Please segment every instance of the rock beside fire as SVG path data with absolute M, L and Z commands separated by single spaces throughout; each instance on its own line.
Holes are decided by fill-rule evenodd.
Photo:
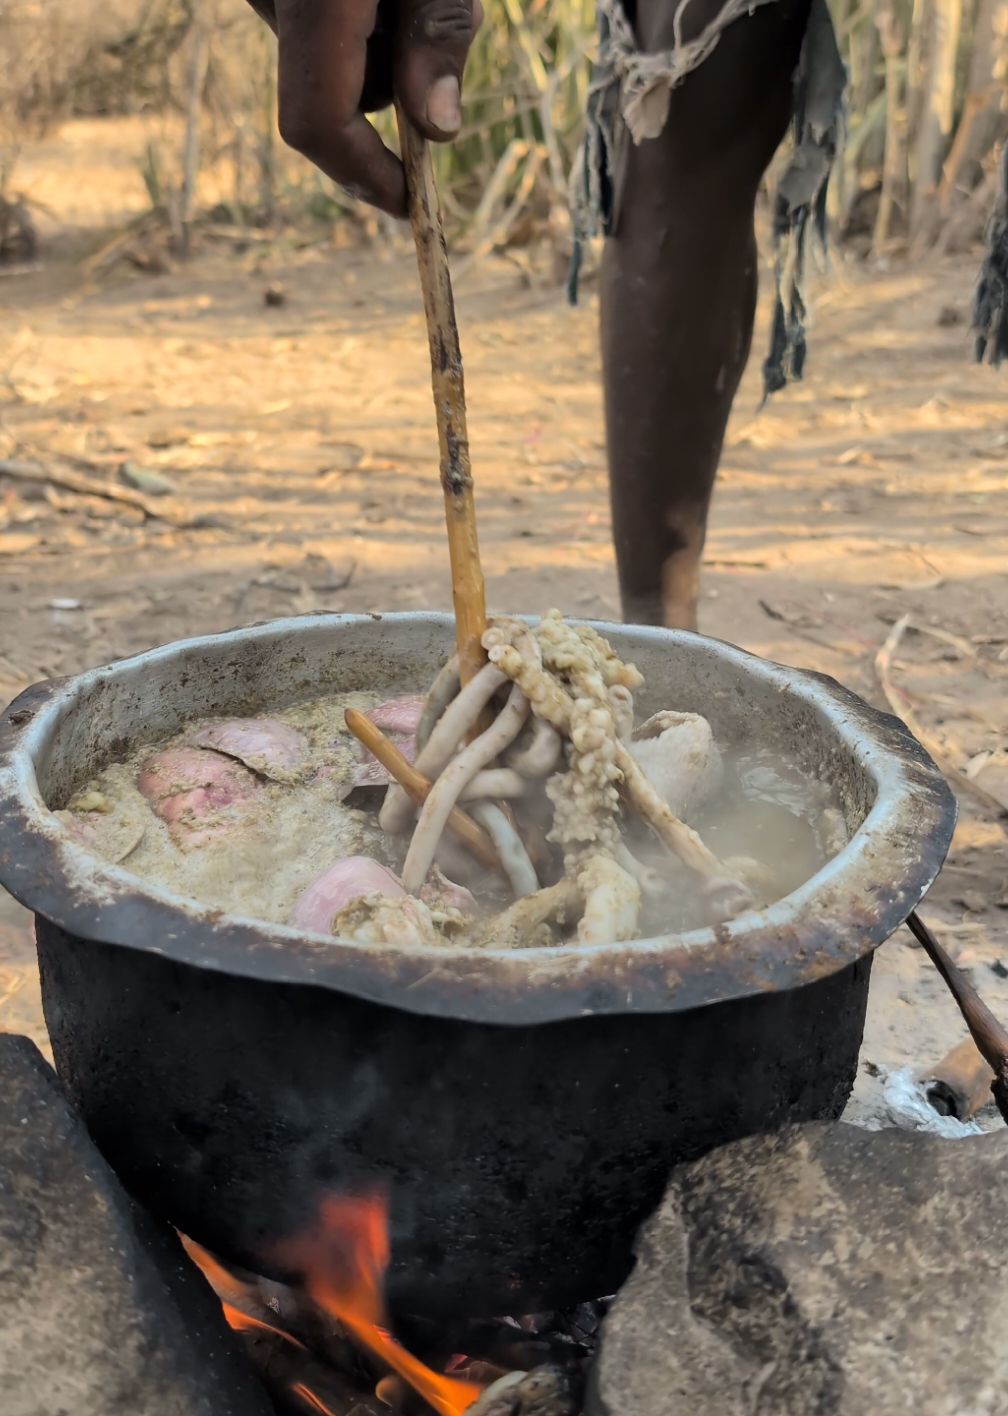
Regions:
M 0 1409 L 8 1416 L 270 1416 L 271 1406 L 226 1325 L 217 1299 L 184 1254 L 173 1232 L 156 1223 L 130 1199 L 94 1146 L 65 1097 L 54 1074 L 29 1039 L 0 1034 L 0 1356 Z
M 733 1143 L 675 1172 L 661 1207 L 639 1236 L 637 1265 L 605 1321 L 585 1416 L 662 1416 L 679 1411 L 695 1416 L 792 1416 L 811 1411 L 827 1416 L 942 1416 L 954 1412 L 978 1416 L 1003 1410 L 1008 1383 L 1008 1346 L 1004 1339 L 1004 1315 L 1008 1301 L 1008 1131 L 957 1140 L 895 1130 L 868 1132 L 842 1124 L 821 1124 Z

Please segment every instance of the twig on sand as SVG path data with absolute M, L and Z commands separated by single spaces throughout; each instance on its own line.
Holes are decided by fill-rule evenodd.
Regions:
M 958 1005 L 979 1052 L 995 1074 L 992 1090 L 996 1104 L 1004 1119 L 1008 1122 L 1008 1033 L 984 1002 L 974 987 L 953 962 L 934 935 L 913 910 L 905 921 L 944 980 Z
M 907 612 L 893 626 L 875 658 L 875 671 L 884 694 L 892 710 L 904 723 L 925 749 L 934 759 L 952 785 L 968 791 L 999 817 L 1008 815 L 1008 805 L 1000 800 L 966 775 L 952 753 L 920 724 L 907 694 L 893 683 L 890 674 L 893 656 L 911 622 L 912 616 Z
M 0 475 L 27 482 L 46 482 L 82 494 L 98 496 L 138 508 L 151 518 L 159 518 L 163 515 L 160 508 L 155 509 L 146 496 L 132 489 L 88 477 L 72 471 L 48 468 L 37 462 L 4 459 L 0 461 Z
M 195 518 L 188 513 L 172 510 L 163 501 L 158 505 L 141 492 L 66 469 L 48 468 L 37 462 L 12 459 L 0 459 L 0 475 L 24 482 L 47 483 L 79 494 L 99 497 L 138 509 L 149 519 L 160 520 L 184 529 L 199 524 L 209 524 L 201 518 Z
M 962 656 L 971 659 L 976 659 L 978 655 L 978 650 L 975 643 L 970 642 L 960 636 L 932 625 L 921 624 L 911 621 L 907 624 L 906 629 L 934 639 L 956 648 Z
M 105 273 L 120 259 L 127 255 L 132 243 L 168 226 L 167 214 L 163 208 L 159 207 L 145 212 L 131 221 L 126 228 L 118 233 L 83 261 L 80 268 L 85 275 L 92 276 Z

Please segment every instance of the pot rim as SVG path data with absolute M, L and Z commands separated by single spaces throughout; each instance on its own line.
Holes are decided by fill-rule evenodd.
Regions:
M 588 1015 L 679 1011 L 752 994 L 797 988 L 845 968 L 884 942 L 926 894 L 944 859 L 955 825 L 957 804 L 945 777 L 899 718 L 880 712 L 827 676 L 774 664 L 724 642 L 680 631 L 588 621 L 603 634 L 616 630 L 669 645 L 705 646 L 739 670 L 809 704 L 859 762 L 877 792 L 872 809 L 845 848 L 810 879 L 774 904 L 721 925 L 618 944 L 499 951 L 362 944 L 224 913 L 174 894 L 93 856 L 71 838 L 42 800 L 34 768 L 66 710 L 99 683 L 149 664 L 207 649 L 289 637 L 308 627 L 329 629 L 384 620 L 429 628 L 454 626 L 451 615 L 410 612 L 384 615 L 311 615 L 180 641 L 69 678 L 38 683 L 13 700 L 0 719 L 0 884 L 23 904 L 76 937 L 163 955 L 174 961 L 222 973 L 335 990 L 410 1012 L 485 1023 L 520 1025 Z

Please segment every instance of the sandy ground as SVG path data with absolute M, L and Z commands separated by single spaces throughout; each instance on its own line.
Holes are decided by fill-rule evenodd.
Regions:
M 296 612 L 450 607 L 424 327 L 411 248 L 405 239 L 345 250 L 303 237 L 208 241 L 185 268 L 155 276 L 119 266 L 99 283 L 80 264 L 80 251 L 143 204 L 117 128 L 104 169 L 99 124 L 30 153 L 27 174 L 48 203 L 56 253 L 37 271 L 0 280 L 0 454 L 112 479 L 124 460 L 171 481 L 157 519 L 106 499 L 0 481 L 0 703 L 39 678 L 64 675 L 170 640 Z M 992 797 L 1008 802 L 1008 378 L 971 363 L 967 316 L 975 260 L 874 269 L 842 260 L 815 284 L 808 378 L 757 412 L 770 278 L 765 270 L 755 351 L 730 424 L 706 550 L 701 629 L 778 661 L 825 671 L 884 708 L 873 661 L 893 622 L 909 611 L 914 626 L 896 651 L 892 682 L 950 761 Z M 457 283 L 482 542 L 490 607 L 533 612 L 555 604 L 574 614 L 619 618 L 607 499 L 594 293 L 572 311 L 558 290 L 501 259 L 464 271 Z M 972 794 L 959 776 L 960 823 L 949 859 L 923 910 L 994 1007 L 1008 1020 L 1008 836 L 994 806 Z M 877 954 L 858 1096 L 868 1102 L 878 1090 L 871 1066 L 928 1065 L 966 1034 L 955 1008 L 905 929 Z M 0 899 L 0 1026 L 45 1039 L 26 913 Z M 264 304 L 270 284 L 284 288 L 283 305 Z

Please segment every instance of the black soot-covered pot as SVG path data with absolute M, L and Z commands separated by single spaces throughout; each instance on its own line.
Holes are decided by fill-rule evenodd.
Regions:
M 108 761 L 171 736 L 194 717 L 260 713 L 330 690 L 416 691 L 426 686 L 451 649 L 453 620 L 438 614 L 299 618 L 176 644 L 22 694 L 0 718 L 0 882 L 36 914 L 44 1005 L 58 1071 L 106 1158 L 145 1205 L 227 1259 L 278 1276 L 275 1242 L 306 1228 L 324 1195 L 384 1186 L 391 1199 L 390 1297 L 396 1310 L 462 1316 L 542 1311 L 614 1291 L 628 1273 L 636 1227 L 658 1202 L 672 1165 L 731 1139 L 785 1122 L 840 1115 L 854 1081 L 873 953 L 924 895 L 943 861 L 955 822 L 955 803 L 939 771 L 899 721 L 874 710 L 829 679 L 767 663 L 720 642 L 662 629 L 597 626 L 646 676 L 640 710 L 671 706 L 705 713 L 722 742 L 768 744 L 835 787 L 850 843 L 806 884 L 772 906 L 718 927 L 616 945 L 493 952 L 363 945 L 210 911 L 87 854 L 51 814 Z

